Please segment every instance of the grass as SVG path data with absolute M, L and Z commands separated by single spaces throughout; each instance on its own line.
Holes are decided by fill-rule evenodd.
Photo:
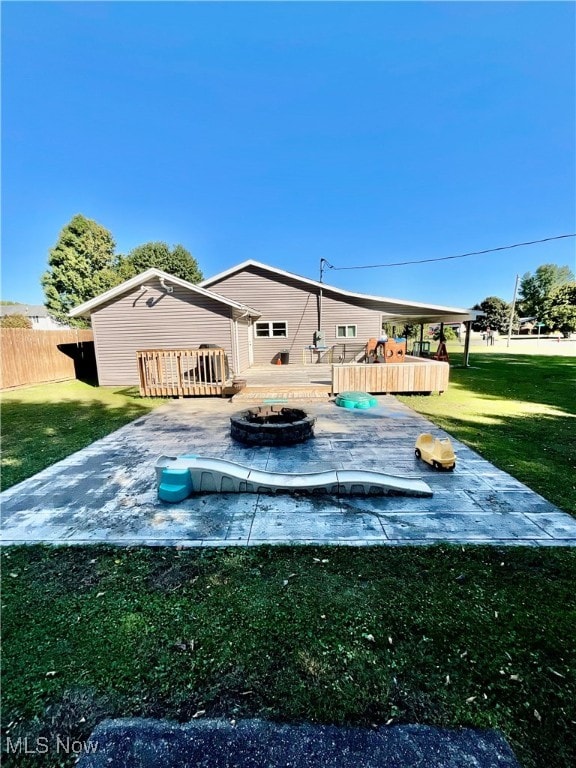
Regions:
M 86 739 L 96 722 L 106 716 L 151 716 L 187 720 L 193 717 L 257 717 L 290 722 L 302 721 L 367 726 L 406 722 L 502 729 L 524 768 L 561 768 L 576 765 L 576 648 L 574 641 L 576 626 L 576 550 L 562 549 L 440 546 L 425 548 L 312 548 L 268 547 L 207 550 L 19 547 L 3 552 L 3 735 L 55 738 L 55 733 Z M 32 757 L 17 756 L 18 766 L 38 765 Z M 41 765 L 59 766 L 56 754 L 49 763 L 43 755 Z
M 565 357 L 515 355 L 483 352 L 471 356 L 471 368 L 462 368 L 462 352 L 451 353 L 450 388 L 441 396 L 403 396 L 399 399 L 478 452 L 487 459 L 566 511 L 576 514 L 576 366 L 573 358 Z
M 144 415 L 161 404 L 163 400 L 139 397 L 137 388 L 111 388 L 95 387 L 79 381 L 70 381 L 33 386 L 2 393 L 1 413 L 2 417 L 2 469 L 1 490 L 27 478 L 140 416 Z

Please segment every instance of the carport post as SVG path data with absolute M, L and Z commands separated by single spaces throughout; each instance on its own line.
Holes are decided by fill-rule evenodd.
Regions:
M 465 321 L 466 334 L 464 350 L 464 367 L 470 367 L 469 362 L 469 352 L 471 335 L 471 331 L 472 321 Z

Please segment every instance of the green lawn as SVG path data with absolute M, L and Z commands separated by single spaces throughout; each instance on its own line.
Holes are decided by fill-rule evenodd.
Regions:
M 29 477 L 48 466 L 85 447 L 161 404 L 162 400 L 139 397 L 137 388 L 109 388 L 95 387 L 79 381 L 70 381 L 32 386 L 2 393 L 1 414 L 2 441 L 1 488 L 6 488 Z
M 472 448 L 493 463 L 568 512 L 576 513 L 576 360 L 569 357 L 514 355 L 484 352 L 471 354 L 471 368 L 462 369 L 462 352 L 451 352 L 450 388 L 441 396 L 401 396 L 402 401 Z
M 499 728 L 510 741 L 524 768 L 566 768 L 576 764 L 576 593 L 576 550 L 560 549 L 433 546 L 429 548 L 268 547 L 204 550 L 29 547 L 8 548 L 3 555 L 3 723 L 11 739 L 62 734 L 85 739 L 97 721 L 106 716 L 153 716 L 187 720 L 194 716 L 239 718 L 248 717 L 368 726 L 402 722 Z M 17 766 L 37 765 L 18 756 Z

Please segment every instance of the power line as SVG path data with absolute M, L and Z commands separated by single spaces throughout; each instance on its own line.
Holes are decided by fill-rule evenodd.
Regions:
M 542 243 L 554 240 L 576 237 L 576 233 L 550 237 L 533 241 L 519 243 L 511 245 L 467 253 L 451 256 L 399 262 L 382 264 L 357 266 L 339 267 L 332 266 L 325 258 L 321 260 L 328 268 L 336 271 L 360 269 L 367 269 L 408 265 L 457 259 L 476 255 L 480 255 L 515 248 Z

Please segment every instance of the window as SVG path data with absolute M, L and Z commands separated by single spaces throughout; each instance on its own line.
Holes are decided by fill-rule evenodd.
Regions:
M 336 328 L 336 338 L 356 338 L 357 334 L 357 325 L 338 325 Z
M 272 321 L 268 322 L 256 322 L 255 327 L 255 336 L 258 338 L 287 338 L 287 323 L 283 321 Z

